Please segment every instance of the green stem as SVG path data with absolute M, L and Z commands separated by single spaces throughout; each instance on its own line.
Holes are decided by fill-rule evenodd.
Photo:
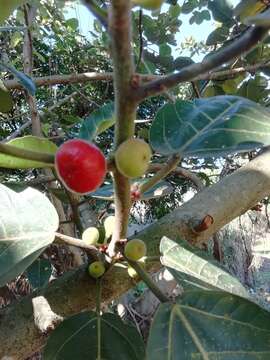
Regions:
M 162 303 L 167 302 L 171 301 L 170 300 L 159 288 L 146 271 L 142 268 L 138 262 L 129 260 L 130 259 L 125 258 L 126 260 L 132 268 L 136 269 L 135 270 L 142 280 L 154 294 Z
M 102 280 L 101 279 L 97 279 L 96 283 L 97 287 L 96 307 L 97 323 L 97 360 L 102 360 L 101 353 L 101 313 L 100 315 L 101 309 L 100 310 L 101 298 L 102 288 L 101 284 Z
M 49 164 L 48 165 L 48 167 L 54 167 L 54 160 L 55 156 L 53 154 L 45 153 L 38 152 L 29 150 L 8 144 L 0 143 L 0 153 L 1 153 L 12 156 L 22 159 L 41 162 Z
M 154 176 L 142 184 L 139 188 L 140 193 L 142 194 L 149 190 L 150 189 L 156 184 L 164 178 L 171 172 L 176 168 L 180 160 L 180 155 L 175 155 L 170 158 L 170 159 L 167 163 L 167 164 L 162 167 Z

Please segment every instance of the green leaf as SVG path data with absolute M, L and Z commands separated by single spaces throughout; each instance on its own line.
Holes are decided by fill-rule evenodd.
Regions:
M 205 97 L 212 97 L 220 95 L 224 95 L 225 93 L 221 86 L 219 86 L 211 83 L 207 86 L 206 86 L 202 93 L 202 96 Z
M 15 146 L 22 149 L 28 150 L 35 151 L 40 153 L 55 154 L 57 150 L 57 146 L 52 142 L 48 139 L 31 136 L 24 136 L 26 137 L 17 138 L 6 143 Z M 37 161 L 27 160 L 4 154 L 0 154 L 0 167 L 6 168 L 17 169 L 39 168 L 43 168 L 48 167 L 48 163 L 45 163 Z
M 258 102 L 262 101 L 267 98 L 269 93 L 268 86 L 268 81 L 265 77 L 258 75 L 256 75 L 252 80 L 252 78 L 242 84 L 240 88 L 238 89 L 237 94 L 238 95 L 249 98 L 251 100 Z
M 213 16 L 215 20 L 221 23 L 231 24 L 233 21 L 233 12 L 232 1 L 228 0 L 211 0 L 213 1 L 209 1 L 208 6 L 211 11 Z
M 209 35 L 206 41 L 206 45 L 210 46 L 222 43 L 228 38 L 229 34 L 229 28 L 225 26 L 223 26 L 216 29 L 212 32 Z
M 13 48 L 15 48 L 19 43 L 23 41 L 23 37 L 22 33 L 21 33 L 17 31 L 13 33 L 10 40 L 10 46 Z
M 97 317 L 95 313 L 91 312 L 82 312 L 71 317 L 63 321 L 51 335 L 44 350 L 43 359 L 46 360 L 97 360 Z M 142 340 L 135 327 L 124 324 L 118 316 L 106 312 L 101 318 L 101 355 L 102 359 L 111 360 L 142 360 L 144 357 L 144 345 Z
M 160 305 L 153 320 L 147 345 L 146 356 L 147 360 L 162 360 L 167 359 L 176 360 L 189 360 L 193 359 L 204 360 L 268 360 L 270 356 L 270 313 L 262 309 L 257 305 L 243 298 L 221 292 L 190 291 L 183 294 L 185 295 L 174 304 L 166 303 Z
M 186 0 L 182 6 L 182 12 L 183 14 L 187 14 L 191 12 L 197 7 L 199 6 L 199 1 L 197 0 L 187 0 L 187 2 Z
M 12 14 L 15 9 L 26 2 L 28 0 L 0 0 L 0 24 L 1 24 Z
M 167 57 L 165 56 L 170 56 L 171 54 L 171 47 L 169 45 L 165 44 L 161 44 L 159 47 L 159 55 L 162 56 Z
M 193 101 L 185 101 L 179 100 L 172 104 L 167 104 L 159 110 L 153 122 L 150 132 L 150 142 L 154 150 L 165 155 L 179 153 L 183 156 L 190 157 L 195 156 L 204 157 L 211 156 L 213 157 L 243 151 L 249 151 L 255 148 L 270 144 L 270 111 L 267 109 L 247 99 L 235 96 L 217 96 L 211 98 L 201 99 L 197 99 Z
M 33 289 L 41 288 L 46 285 L 48 284 L 50 277 L 52 273 L 52 267 L 50 262 L 46 259 L 40 259 L 40 258 L 35 261 L 27 268 L 27 272 L 26 274 L 31 285 Z
M 89 141 L 94 139 L 95 137 L 109 128 L 115 123 L 114 110 L 114 106 L 112 102 L 109 103 L 104 105 L 95 111 L 91 113 L 91 114 L 82 124 L 82 126 L 78 137 Z
M 169 8 L 169 15 L 173 18 L 178 18 L 179 14 L 180 16 L 181 11 L 181 7 L 177 4 L 173 5 L 172 4 Z
M 241 21 L 243 21 L 247 16 L 251 16 L 263 11 L 266 7 L 266 4 L 259 0 L 243 0 L 235 7 L 234 11 L 234 15 L 237 16 L 239 16 Z
M 239 280 L 230 274 L 216 261 L 206 253 L 198 249 L 193 247 L 184 241 L 179 242 L 175 242 L 166 237 L 163 237 L 160 244 L 160 251 L 162 255 L 161 261 L 163 265 L 167 267 L 179 284 L 185 288 L 189 288 L 194 289 L 194 287 L 199 287 L 210 290 L 221 290 L 240 296 L 247 298 L 251 298 L 245 287 L 240 282 Z
M 29 93 L 30 95 L 34 96 L 36 91 L 36 86 L 32 79 L 27 75 L 15 69 L 12 65 L 1 62 L 0 63 L 0 69 L 1 67 L 5 70 L 8 71 L 14 75 L 22 85 Z
M 1 220 L 0 227 L 0 288 L 27 269 L 30 264 L 34 262 L 49 244 L 53 242 L 59 223 L 57 212 L 46 196 L 34 189 L 28 188 L 21 193 L 17 193 L 0 184 L 0 216 Z
M 79 26 L 79 24 L 78 19 L 74 18 L 69 18 L 71 19 L 66 20 L 65 25 L 66 23 L 66 26 L 71 28 L 74 31 L 76 31 Z
M 12 109 L 13 105 L 13 101 L 9 91 L 6 89 L 2 81 L 0 79 L 0 112 L 4 113 L 8 113 Z

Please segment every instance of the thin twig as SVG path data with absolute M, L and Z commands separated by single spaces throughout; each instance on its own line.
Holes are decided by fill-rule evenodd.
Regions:
M 141 266 L 138 262 L 129 260 L 130 259 L 125 258 L 126 260 L 133 269 L 135 270 L 142 280 L 148 287 L 159 300 L 161 302 L 167 302 L 171 301 L 169 299 L 159 288 L 149 275 Z
M 185 178 L 188 179 L 193 182 L 196 187 L 199 191 L 203 189 L 204 188 L 204 184 L 203 183 L 196 173 L 193 172 L 188 170 L 181 167 L 176 167 L 176 168 L 171 171 L 174 173 L 174 174 Z M 148 172 L 155 172 L 160 170 L 163 166 L 163 164 L 156 163 L 152 163 L 149 165 Z
M 139 186 L 139 191 L 141 195 L 150 189 L 156 184 L 164 178 L 176 168 L 180 160 L 180 156 L 178 155 L 173 155 L 166 164 L 162 166 L 158 172 L 151 178 Z
M 33 81 L 37 87 L 44 86 L 62 85 L 85 83 L 95 81 L 113 81 L 113 73 L 109 72 L 104 73 L 90 72 L 88 73 L 79 73 L 63 75 L 55 75 L 40 77 L 32 77 Z M 212 71 L 210 70 L 201 75 L 196 76 L 192 81 L 200 80 L 216 80 L 223 79 L 232 78 L 241 74 L 247 72 L 253 73 L 261 69 L 270 67 L 270 62 L 262 62 L 260 63 L 229 69 L 218 71 Z M 142 74 L 138 74 L 143 82 L 147 83 L 147 82 L 155 80 L 161 80 L 165 78 L 165 75 Z M 5 87 L 10 90 L 15 89 L 23 89 L 23 85 L 16 80 L 3 80 Z M 190 79 L 186 81 L 179 81 L 182 82 L 187 82 L 191 81 Z
M 138 60 L 136 65 L 136 69 L 138 69 L 140 65 L 142 57 L 143 51 L 143 34 L 142 19 L 143 13 L 141 8 L 139 11 L 139 24 L 138 28 L 139 34 L 139 51 Z
M 92 257 L 96 259 L 99 259 L 99 256 L 100 254 L 98 250 L 95 246 L 89 245 L 84 242 L 80 239 L 79 239 L 56 232 L 55 235 L 55 242 L 59 244 L 64 244 L 81 248 L 87 250 Z

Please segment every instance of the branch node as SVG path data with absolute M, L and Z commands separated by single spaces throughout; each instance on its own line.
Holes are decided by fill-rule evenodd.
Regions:
M 208 214 L 208 215 L 205 216 L 199 223 L 192 227 L 193 232 L 198 233 L 206 231 L 214 222 L 214 220 L 212 216 Z

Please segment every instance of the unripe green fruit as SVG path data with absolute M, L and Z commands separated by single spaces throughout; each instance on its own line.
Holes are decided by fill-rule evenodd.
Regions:
M 149 10 L 155 10 L 159 9 L 164 1 L 165 0 L 132 0 L 132 3 L 135 5 L 141 6 L 141 7 L 146 9 Z
M 82 239 L 86 244 L 91 245 L 96 245 L 99 239 L 99 232 L 97 228 L 95 227 L 90 227 L 86 229 L 85 229 L 82 235 Z
M 148 167 L 150 159 L 152 154 L 150 146 L 147 143 L 140 139 L 129 139 L 121 144 L 116 151 L 115 155 L 115 159 L 116 165 L 119 171 L 125 176 L 130 178 L 134 178 L 142 176 L 146 171 Z
M 105 272 L 105 270 L 106 270 L 104 265 L 103 262 L 99 261 L 94 261 L 96 262 L 91 263 L 88 268 L 89 275 L 96 279 L 102 276 Z
M 128 241 L 125 247 L 124 252 L 125 255 L 127 259 L 134 261 L 138 261 L 139 260 L 146 255 L 147 249 L 146 245 L 145 244 L 142 240 L 138 239 L 133 239 L 129 241 Z
M 112 236 L 115 224 L 115 216 L 109 216 L 105 219 L 104 223 L 105 233 L 105 238 L 107 239 L 111 236 Z

